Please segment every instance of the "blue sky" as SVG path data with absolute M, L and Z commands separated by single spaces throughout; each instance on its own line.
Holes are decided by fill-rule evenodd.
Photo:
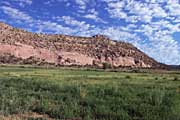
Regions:
M 0 21 L 7 23 L 15 27 L 22 28 L 28 31 L 40 33 L 45 33 L 62 34 L 82 36 L 91 36 L 97 34 L 103 34 L 108 36 L 114 40 L 118 40 L 130 42 L 144 52 L 158 61 L 163 63 L 170 64 L 180 64 L 180 4 L 179 0 L 0 0 Z

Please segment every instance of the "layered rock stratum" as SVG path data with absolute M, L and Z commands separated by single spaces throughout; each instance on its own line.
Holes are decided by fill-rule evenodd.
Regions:
M 44 65 L 49 64 L 59 66 L 63 65 L 64 66 L 68 66 L 72 65 L 79 66 L 91 66 L 102 67 L 104 63 L 108 64 L 112 67 L 121 67 L 144 68 L 156 68 L 163 67 L 163 64 L 161 64 L 145 54 L 135 47 L 132 44 L 120 41 L 114 41 L 103 35 L 97 35 L 90 37 L 82 37 L 72 36 L 57 34 L 51 35 L 53 34 L 40 34 L 28 32 L 20 29 L 14 28 L 13 27 L 1 22 L 0 25 L 0 63 L 23 64 L 31 64 Z

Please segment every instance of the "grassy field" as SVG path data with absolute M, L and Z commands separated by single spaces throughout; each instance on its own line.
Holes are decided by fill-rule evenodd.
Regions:
M 57 69 L 33 68 L 11 67 L 0 67 L 0 120 L 38 120 L 180 120 L 180 72 L 152 72 L 139 73 L 127 72 L 111 72 L 103 71 L 83 70 Z

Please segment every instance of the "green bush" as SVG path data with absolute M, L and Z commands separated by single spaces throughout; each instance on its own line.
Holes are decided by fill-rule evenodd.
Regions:
M 173 80 L 176 81 L 180 80 L 179 79 L 176 75 Z
M 104 62 L 102 63 L 103 69 L 107 69 L 112 68 L 111 64 L 107 63 L 108 62 Z
M 131 76 L 128 75 L 124 77 L 127 79 L 131 79 Z

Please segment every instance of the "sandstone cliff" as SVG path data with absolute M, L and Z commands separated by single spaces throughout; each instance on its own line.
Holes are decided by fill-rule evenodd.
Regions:
M 89 66 L 93 66 L 102 67 L 104 62 L 114 67 L 131 67 L 152 68 L 162 67 L 163 65 L 157 62 L 153 59 L 149 57 L 135 47 L 131 44 L 123 42 L 115 41 L 110 40 L 108 37 L 101 35 L 97 35 L 90 37 L 81 37 L 62 35 L 35 34 L 33 33 L 27 32 L 23 30 L 14 28 L 4 23 L 0 23 L 0 63 L 11 63 L 16 64 L 14 63 L 23 64 L 41 64 L 64 65 L 72 65 L 85 66 L 85 65 Z

